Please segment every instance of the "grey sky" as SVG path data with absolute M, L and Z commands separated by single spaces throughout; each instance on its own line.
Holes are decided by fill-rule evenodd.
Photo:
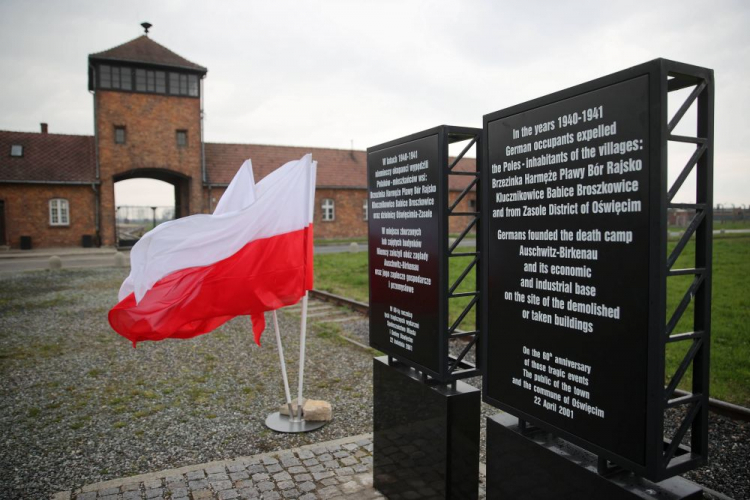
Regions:
M 0 130 L 39 131 L 39 122 L 48 122 L 52 133 L 93 134 L 93 104 L 87 89 L 86 55 L 116 46 L 141 35 L 140 21 L 152 22 L 152 39 L 210 70 L 205 81 L 206 141 L 350 148 L 362 149 L 443 123 L 481 127 L 482 115 L 662 56 L 716 70 L 715 202 L 719 203 L 750 204 L 750 127 L 746 116 L 750 113 L 750 1 L 589 1 L 574 2 L 464 1 L 360 1 L 290 2 L 226 1 L 206 2 L 162 1 L 0 1 Z

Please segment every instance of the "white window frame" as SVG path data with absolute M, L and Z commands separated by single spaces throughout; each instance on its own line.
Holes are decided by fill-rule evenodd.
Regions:
M 368 207 L 368 202 L 366 198 L 363 204 L 363 219 L 364 221 L 368 221 L 369 212 Z
M 321 204 L 322 216 L 322 221 L 335 221 L 335 203 L 333 199 L 329 198 L 323 199 Z
M 70 224 L 69 203 L 67 199 L 59 198 L 49 200 L 49 222 L 51 226 L 69 226 Z

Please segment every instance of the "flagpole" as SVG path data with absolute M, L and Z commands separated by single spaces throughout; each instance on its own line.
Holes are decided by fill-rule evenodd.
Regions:
M 282 345 L 276 310 L 273 310 L 273 318 L 276 337 L 277 342 L 281 368 L 287 405 L 289 412 L 289 417 L 293 419 L 293 410 L 289 385 Z
M 302 298 L 302 311 L 300 329 L 300 351 L 298 395 L 297 393 L 298 411 L 294 414 L 290 412 L 290 416 L 286 418 L 277 411 L 267 417 L 265 422 L 266 426 L 275 431 L 286 433 L 296 433 L 313 431 L 325 425 L 326 421 L 306 421 L 303 417 L 303 395 L 307 321 L 308 305 L 308 295 L 307 290 L 311 288 L 313 283 L 309 279 L 313 276 L 305 275 L 305 292 Z M 313 221 L 315 186 L 315 177 L 317 162 L 312 161 L 310 167 L 307 171 L 309 192 L 308 222 L 310 229 Z M 305 247 L 309 253 L 306 272 L 312 272 L 312 252 L 311 231 L 305 231 Z M 288 403 L 289 404 L 288 382 L 286 378 L 286 371 L 283 367 L 283 372 Z M 279 348 L 283 366 L 283 355 L 281 355 L 281 345 L 279 339 Z M 311 161 L 310 155 L 306 155 L 303 159 Z
M 288 417 L 280 414 L 278 411 L 268 415 L 265 421 L 265 425 L 276 432 L 287 433 L 300 433 L 313 431 L 325 425 L 326 421 L 305 421 L 302 417 L 302 400 L 301 396 L 302 386 L 302 374 L 300 374 L 300 380 L 298 400 L 298 412 L 293 411 L 292 402 L 281 340 L 276 311 L 273 311 L 274 323 L 278 346 L 282 374 L 289 413 Z M 302 357 L 300 366 L 303 367 L 304 363 L 304 345 L 307 305 L 307 294 L 303 298 L 302 335 L 302 344 L 301 353 Z
M 306 291 L 303 297 L 302 302 L 301 331 L 300 336 L 300 347 L 299 370 L 298 397 L 298 407 L 299 417 L 302 418 L 303 392 L 304 369 L 305 355 L 306 331 L 308 300 L 308 293 Z

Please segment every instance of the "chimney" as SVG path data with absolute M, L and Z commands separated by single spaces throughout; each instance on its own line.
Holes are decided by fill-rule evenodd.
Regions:
M 41 133 L 43 134 L 47 134 L 48 132 L 48 124 L 46 123 L 41 123 Z

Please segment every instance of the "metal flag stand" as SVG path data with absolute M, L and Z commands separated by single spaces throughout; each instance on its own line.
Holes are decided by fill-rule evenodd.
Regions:
M 307 314 L 308 296 L 307 291 L 302 299 L 302 308 L 300 342 L 299 376 L 297 402 L 297 412 L 293 411 L 289 385 L 277 317 L 277 312 L 273 310 L 273 319 L 280 360 L 281 369 L 289 415 L 283 415 L 279 412 L 274 412 L 267 417 L 265 423 L 267 427 L 277 432 L 288 433 L 296 433 L 309 432 L 323 427 L 326 423 L 325 421 L 305 421 L 302 413 L 303 399 L 302 395 L 303 389 Z

